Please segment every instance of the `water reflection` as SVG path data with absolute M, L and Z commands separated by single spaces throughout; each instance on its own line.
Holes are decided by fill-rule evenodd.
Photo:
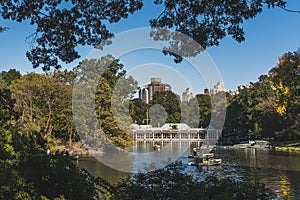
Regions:
M 229 171 L 236 168 L 235 172 L 230 174 L 235 174 L 244 178 L 247 180 L 252 181 L 259 180 L 263 182 L 267 187 L 276 192 L 280 199 L 300 199 L 300 154 L 298 153 L 278 152 L 266 150 L 250 149 L 217 149 L 216 155 L 220 156 L 224 161 L 223 167 L 229 169 L 225 173 L 231 172 Z
M 83 158 L 83 157 L 77 161 L 77 165 L 79 168 L 83 168 L 85 169 L 94 176 L 103 178 L 107 181 L 112 184 L 115 184 L 119 182 L 124 179 L 128 178 L 131 174 L 116 170 L 109 167 L 105 165 L 95 158 L 93 157 L 87 157 Z
M 193 175 L 199 179 L 202 180 L 205 174 L 213 173 L 220 175 L 218 176 L 230 177 L 237 180 L 245 179 L 251 181 L 260 180 L 269 188 L 276 192 L 280 197 L 280 199 L 300 199 L 300 154 L 298 153 L 278 152 L 266 150 L 252 149 L 244 149 L 216 148 L 215 157 L 223 159 L 223 164 L 220 166 L 216 166 L 207 168 L 206 166 L 198 168 L 194 166 L 188 166 L 187 163 L 192 160 L 186 157 L 190 154 L 189 150 L 182 155 L 179 159 L 185 167 L 185 172 Z M 115 170 L 104 165 L 94 158 L 90 158 L 86 159 L 79 159 L 78 166 L 86 169 L 95 176 L 100 176 L 112 183 L 115 183 L 129 176 L 130 174 Z M 153 147 L 153 143 L 139 143 L 132 147 L 131 151 L 143 153 L 148 152 L 154 152 L 158 153 L 164 149 L 156 150 Z M 175 151 L 178 150 L 183 146 L 178 142 L 170 144 Z M 141 166 L 144 163 L 134 163 Z M 196 143 L 197 144 L 188 144 L 194 146 L 200 145 Z

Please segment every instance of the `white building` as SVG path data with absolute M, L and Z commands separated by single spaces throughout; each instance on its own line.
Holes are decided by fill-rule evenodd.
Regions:
M 210 94 L 213 95 L 217 94 L 219 92 L 223 92 L 224 90 L 224 86 L 222 82 L 217 82 L 217 84 L 213 86 L 215 87 L 211 89 L 210 90 Z
M 187 88 L 185 92 L 183 92 L 182 97 L 182 101 L 187 102 L 189 102 L 193 97 L 192 93 L 192 89 L 188 88 Z

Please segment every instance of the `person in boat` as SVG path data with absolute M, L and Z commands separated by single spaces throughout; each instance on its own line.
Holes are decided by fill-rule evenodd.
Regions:
M 194 159 L 195 163 L 196 164 L 203 163 L 203 159 L 201 157 L 197 157 Z
M 208 166 L 209 162 L 209 155 L 206 155 L 205 161 L 205 165 L 206 163 Z
M 153 147 L 154 151 L 155 150 L 160 148 L 160 144 L 159 143 L 155 143 Z
M 193 148 L 193 156 L 197 156 L 197 153 L 196 148 Z

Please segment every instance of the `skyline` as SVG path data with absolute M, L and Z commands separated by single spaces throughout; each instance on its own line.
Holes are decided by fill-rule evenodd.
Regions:
M 278 8 L 274 9 L 266 10 L 261 14 L 249 21 L 244 22 L 244 28 L 246 40 L 239 44 L 229 37 L 222 40 L 219 46 L 212 47 L 205 49 L 219 70 L 224 83 L 225 91 L 235 91 L 239 85 L 246 85 L 252 82 L 256 82 L 261 74 L 267 74 L 270 69 L 276 66 L 279 57 L 287 52 L 299 50 L 300 44 L 300 27 L 298 26 L 300 19 L 300 14 L 288 12 Z M 6 71 L 14 67 L 23 74 L 30 72 L 42 72 L 41 69 L 33 69 L 30 64 L 25 55 L 26 51 L 30 49 L 28 42 L 26 44 L 26 37 L 32 33 L 33 29 L 28 22 L 18 23 L 1 19 L 0 24 L 9 27 L 9 30 L 0 34 L 0 41 L 1 45 L 0 52 L 0 69 Z M 145 1 L 143 9 L 116 24 L 107 25 L 113 33 L 117 34 L 130 29 L 135 28 L 147 27 L 149 19 L 158 15 L 160 8 L 159 6 L 154 6 L 153 2 Z M 161 52 L 157 52 L 152 54 L 156 58 L 156 62 L 146 57 L 141 57 L 139 54 L 135 55 L 129 55 L 119 58 L 124 65 L 128 73 L 138 65 L 143 64 L 155 63 L 159 65 L 164 65 L 172 68 L 180 74 L 187 73 L 189 77 L 193 73 L 183 64 L 175 64 L 171 58 L 167 56 L 163 56 Z M 76 66 L 79 61 L 87 57 L 93 49 L 90 47 L 78 47 L 81 59 L 69 64 L 63 64 L 63 69 L 71 69 Z M 296 0 L 292 0 L 287 3 L 287 8 L 295 10 L 300 10 L 300 4 Z M 197 89 L 193 89 L 193 93 L 197 93 L 202 92 L 206 84 L 202 82 L 194 83 L 200 85 Z M 142 84 L 142 80 L 138 81 Z M 164 80 L 166 78 L 160 77 Z

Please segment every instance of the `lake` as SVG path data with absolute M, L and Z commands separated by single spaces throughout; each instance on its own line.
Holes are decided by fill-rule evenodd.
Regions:
M 187 163 L 192 160 L 186 157 L 192 152 L 188 149 L 178 160 L 182 162 L 187 173 L 191 173 L 200 178 L 207 173 L 213 173 L 217 176 L 224 176 L 239 180 L 243 178 L 249 180 L 259 180 L 265 184 L 269 188 L 276 192 L 280 199 L 300 199 L 300 153 L 294 152 L 282 152 L 265 149 L 235 149 L 228 147 L 217 147 L 214 153 L 216 158 L 222 158 L 223 162 L 221 166 L 209 167 L 210 168 L 204 167 L 199 168 L 194 166 L 188 166 Z M 103 164 L 93 157 L 83 158 L 85 157 L 79 159 L 77 163 L 80 168 L 84 168 L 89 171 L 92 175 L 101 177 L 112 183 L 116 183 L 123 179 L 127 178 L 131 174 L 113 169 Z M 139 142 L 130 150 L 143 153 L 147 152 L 154 151 L 152 143 Z M 174 143 L 171 148 L 179 148 L 179 143 Z M 197 144 L 191 144 L 192 147 Z M 163 146 L 160 151 L 164 150 Z

